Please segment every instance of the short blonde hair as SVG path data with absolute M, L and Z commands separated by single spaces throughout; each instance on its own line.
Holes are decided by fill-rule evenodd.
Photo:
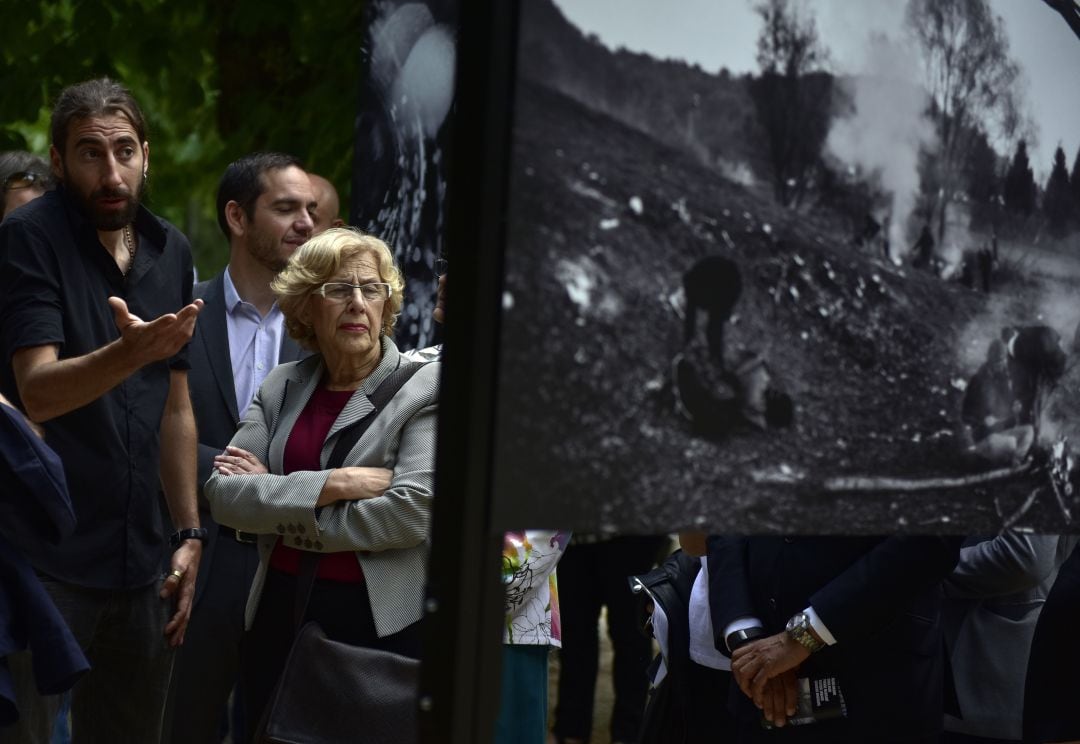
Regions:
M 391 294 L 384 307 L 381 335 L 392 335 L 403 302 L 404 280 L 390 249 L 382 240 L 353 228 L 331 228 L 307 241 L 295 251 L 285 268 L 276 276 L 271 285 L 284 316 L 286 328 L 290 336 L 306 349 L 319 350 L 313 326 L 307 318 L 306 310 L 315 291 L 323 284 L 331 280 L 344 264 L 358 256 L 366 253 L 375 254 L 380 280 L 391 285 Z

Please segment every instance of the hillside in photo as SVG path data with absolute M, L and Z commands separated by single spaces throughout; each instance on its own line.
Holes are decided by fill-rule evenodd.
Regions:
M 1070 292 L 1080 274 L 1080 258 L 1051 249 L 1002 244 L 1002 263 L 1021 268 L 988 293 L 891 260 L 852 242 L 845 220 L 823 208 L 809 212 L 777 207 L 765 190 L 732 173 L 726 163 L 761 163 L 762 156 L 733 141 L 745 123 L 719 124 L 716 143 L 692 147 L 684 136 L 658 137 L 657 126 L 612 100 L 587 106 L 591 81 L 622 75 L 632 66 L 638 79 L 664 80 L 669 91 L 699 90 L 699 103 L 709 100 L 709 79 L 718 98 L 737 99 L 736 81 L 687 66 L 609 50 L 577 34 L 573 55 L 551 62 L 552 84 L 541 84 L 524 63 L 515 105 L 497 418 L 496 488 L 503 512 L 497 520 L 556 527 L 572 515 L 574 529 L 653 533 L 694 526 L 729 532 L 997 532 L 1006 522 L 1046 532 L 1070 531 L 1073 504 L 1067 451 L 1053 461 L 1049 440 L 1072 434 L 1079 418 L 1072 369 L 1050 395 L 1043 431 L 1047 451 L 988 482 L 965 455 L 960 435 L 960 407 L 967 384 L 1002 327 L 1051 323 L 1047 303 Z M 691 353 L 684 342 L 683 274 L 701 258 L 721 255 L 739 266 L 743 290 L 724 333 L 727 359 L 764 358 L 775 386 L 794 402 L 790 426 L 764 429 L 741 420 L 717 436 L 704 436 L 677 406 L 672 365 L 679 355 Z M 535 43 L 525 37 L 521 55 L 537 66 Z M 679 109 L 639 90 L 644 95 L 679 121 Z M 1071 343 L 1071 327 L 1056 329 Z

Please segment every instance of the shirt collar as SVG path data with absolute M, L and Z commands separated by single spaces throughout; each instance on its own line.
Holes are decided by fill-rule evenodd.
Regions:
M 240 305 L 244 304 L 248 304 L 240 297 L 231 277 L 231 267 L 227 266 L 224 272 L 223 282 L 224 288 L 224 296 L 226 309 L 229 314 L 233 314 Z M 265 317 L 270 317 L 281 311 L 276 299 Z
M 227 311 L 231 314 L 242 301 L 231 278 L 230 267 L 226 266 L 223 279 L 225 304 Z

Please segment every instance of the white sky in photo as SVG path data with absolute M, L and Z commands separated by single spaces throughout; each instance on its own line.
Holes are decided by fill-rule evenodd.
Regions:
M 724 67 L 733 73 L 756 72 L 756 40 L 761 23 L 748 0 L 554 0 L 570 21 L 587 33 L 595 34 L 606 46 L 644 52 L 656 57 L 685 60 L 713 73 Z M 1020 64 L 1027 82 L 1027 110 L 1038 127 L 1038 148 L 1029 152 L 1038 182 L 1045 183 L 1056 146 L 1063 145 L 1070 170 L 1080 141 L 1080 41 L 1059 15 L 1041 0 L 989 0 L 993 10 L 1004 19 L 1013 58 Z M 815 14 L 820 34 L 830 52 L 834 72 L 856 71 L 867 53 L 865 45 L 870 33 L 881 32 L 900 40 L 905 3 L 898 0 L 815 0 L 804 5 Z

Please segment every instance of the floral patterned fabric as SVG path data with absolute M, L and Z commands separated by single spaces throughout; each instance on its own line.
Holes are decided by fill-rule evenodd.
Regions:
M 566 547 L 570 537 L 569 531 L 526 530 L 522 532 L 507 532 L 504 536 L 502 574 L 505 593 L 505 623 L 503 642 L 509 644 L 562 646 L 556 573 L 556 566 Z

